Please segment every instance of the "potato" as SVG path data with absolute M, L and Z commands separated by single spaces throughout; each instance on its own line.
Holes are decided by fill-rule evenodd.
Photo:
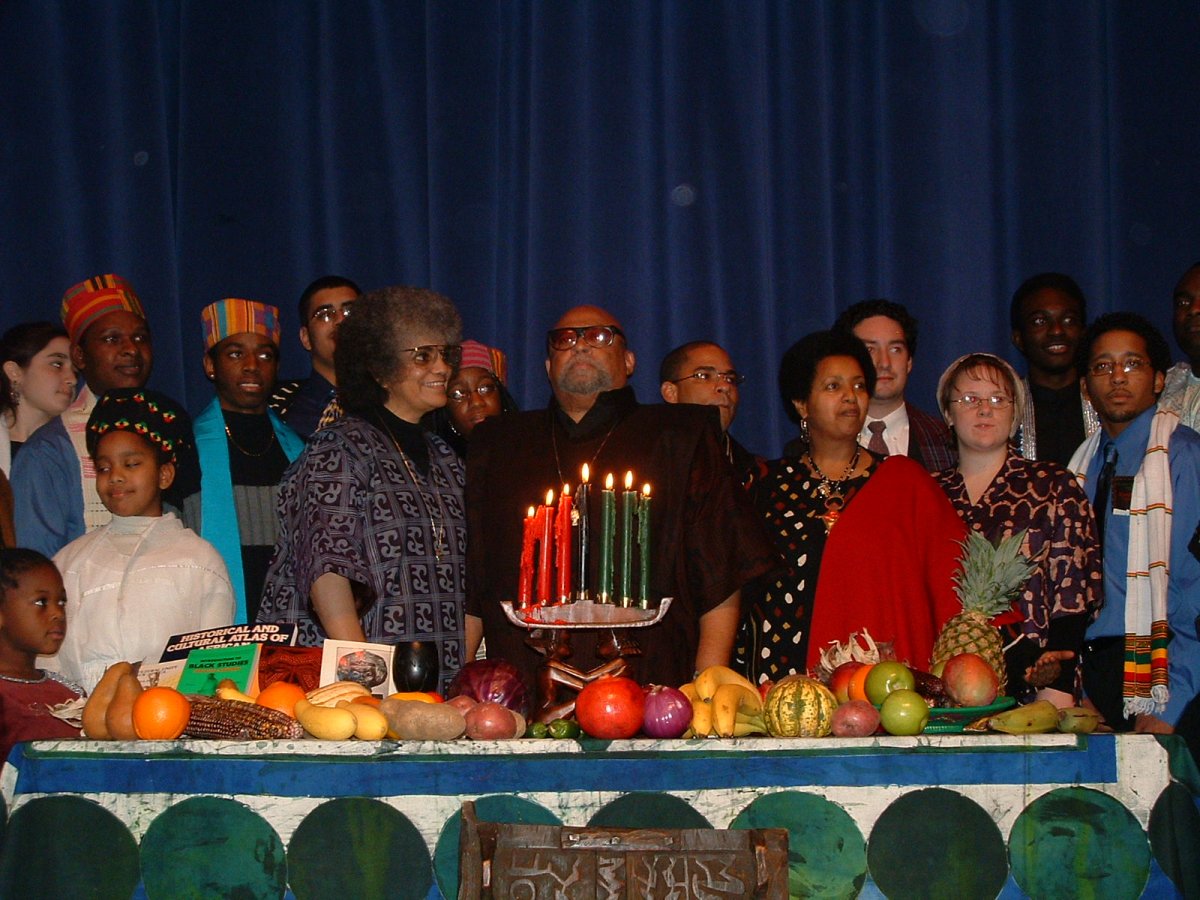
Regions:
M 465 717 L 457 708 L 447 703 L 426 703 L 418 701 L 386 699 L 381 701 L 379 708 L 388 721 L 390 731 L 402 740 L 453 740 L 462 736 L 466 729 Z
M 446 704 L 453 706 L 465 715 L 469 710 L 478 705 L 478 701 L 467 695 L 461 694 L 446 701 Z
M 488 702 L 478 704 L 466 713 L 466 735 L 473 740 L 507 740 L 523 736 L 525 728 L 523 717 L 518 724 L 518 717 L 510 710 L 500 704 Z M 516 730 L 519 723 L 520 731 Z

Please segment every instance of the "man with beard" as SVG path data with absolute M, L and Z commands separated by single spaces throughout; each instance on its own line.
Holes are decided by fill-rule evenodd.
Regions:
M 303 451 L 303 442 L 267 405 L 278 370 L 280 327 L 277 308 L 250 300 L 227 298 L 209 305 L 200 313 L 206 352 L 203 361 L 206 376 L 213 382 L 217 397 L 195 420 L 195 436 L 202 469 L 201 491 L 194 501 L 200 514 L 190 516 L 201 536 L 213 544 L 223 557 L 236 595 L 234 624 L 255 621 L 276 537 L 276 501 L 280 482 L 287 467 Z
M 1177 283 L 1173 295 L 1173 327 L 1175 340 L 1188 359 L 1178 363 L 1168 371 L 1165 386 L 1159 401 L 1160 408 L 1173 410 L 1179 414 L 1182 424 L 1200 431 L 1200 261 L 1186 271 Z
M 578 488 L 582 465 L 590 469 L 589 518 L 594 562 L 598 545 L 600 489 L 608 472 L 618 479 L 631 470 L 636 484 L 652 486 L 651 604 L 663 596 L 674 599 L 662 623 L 632 632 L 644 653 L 631 659 L 631 676 L 641 683 L 683 684 L 710 664 L 728 664 L 738 620 L 741 586 L 774 567 L 776 556 L 724 459 L 716 410 L 688 404 L 642 406 L 627 383 L 637 361 L 617 320 L 602 308 L 582 306 L 569 310 L 548 333 L 546 369 L 554 396 L 548 409 L 490 418 L 474 431 L 467 469 L 468 559 L 468 659 L 485 634 L 488 656 L 506 659 L 530 677 L 541 659 L 524 643 L 528 632 L 507 622 L 499 602 L 517 598 L 523 522 L 528 508 L 544 501 L 547 489 Z M 596 631 L 573 631 L 570 664 L 585 671 L 601 664 Z
M 131 285 L 118 275 L 108 274 L 93 277 L 66 290 L 62 303 L 62 317 L 69 336 L 72 365 L 82 373 L 84 384 L 73 404 L 58 418 L 50 420 L 32 435 L 14 462 L 11 480 L 15 506 L 14 511 L 19 545 L 52 556 L 69 542 L 113 519 L 96 492 L 94 467 L 85 442 L 88 419 L 100 396 L 112 388 L 144 388 L 152 372 L 153 352 L 150 332 L 141 303 Z M 178 459 L 176 479 L 164 497 L 169 506 L 182 511 L 184 499 L 197 488 L 198 476 L 194 453 Z M 187 441 L 191 441 L 191 421 L 184 422 Z
M 1134 313 L 1110 313 L 1093 322 L 1082 338 L 1078 359 L 1087 392 L 1099 416 L 1102 427 L 1075 452 L 1069 467 L 1080 477 L 1095 509 L 1104 576 L 1104 604 L 1087 630 L 1082 664 L 1085 693 L 1114 730 L 1182 734 L 1196 752 L 1200 729 L 1200 711 L 1196 699 L 1200 683 L 1200 465 L 1200 435 L 1180 423 L 1175 412 L 1155 409 L 1171 357 L 1165 340 L 1149 321 Z
M 834 329 L 854 336 L 864 343 L 875 365 L 877 380 L 860 437 L 860 445 L 882 456 L 905 455 L 917 461 L 931 473 L 956 465 L 956 453 L 946 424 L 938 417 L 929 414 L 907 401 L 905 391 L 916 353 L 917 341 L 917 321 L 902 304 L 881 299 L 856 303 L 844 311 L 835 322 Z
M 682 345 L 669 352 L 662 361 L 659 372 L 661 396 L 668 403 L 685 403 L 714 406 L 718 409 L 725 453 L 739 479 L 744 479 L 755 464 L 756 456 L 745 448 L 728 432 L 736 415 L 739 401 L 739 386 L 744 380 L 744 376 L 737 372 L 728 353 L 716 343 L 705 341 L 694 341 Z
M 1051 460 L 1065 465 L 1081 442 L 1100 426 L 1095 411 L 1082 392 L 1076 358 L 1080 338 L 1086 324 L 1086 301 L 1083 292 L 1073 279 L 1061 273 L 1047 272 L 1029 277 L 1014 293 L 1010 307 L 1011 340 L 1028 362 L 1028 377 L 1022 382 L 1026 392 L 1025 411 L 1020 427 L 1019 443 L 1021 454 L 1027 459 Z

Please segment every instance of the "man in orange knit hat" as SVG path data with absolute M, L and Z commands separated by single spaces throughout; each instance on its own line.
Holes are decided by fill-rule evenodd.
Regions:
M 98 398 L 109 389 L 145 387 L 153 365 L 152 337 L 139 299 L 127 280 L 111 273 L 90 278 L 66 290 L 62 303 L 62 317 L 70 339 L 72 364 L 82 373 L 84 384 L 77 398 L 61 417 L 50 421 L 31 436 L 11 470 L 19 545 L 38 550 L 49 557 L 83 533 L 107 523 L 112 518 L 96 494 L 94 469 L 85 445 L 86 424 Z M 186 491 L 187 476 L 181 488 Z

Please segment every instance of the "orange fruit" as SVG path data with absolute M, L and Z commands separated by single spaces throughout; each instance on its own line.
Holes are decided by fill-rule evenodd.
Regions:
M 256 704 L 280 711 L 294 718 L 294 708 L 297 701 L 306 698 L 306 692 L 297 684 L 285 681 L 276 681 L 263 688 L 256 697 Z
M 388 699 L 399 700 L 424 702 L 425 703 L 436 703 L 441 701 L 435 699 L 427 692 L 399 692 L 391 694 Z
M 857 669 L 850 677 L 847 688 L 847 695 L 850 700 L 862 700 L 870 703 L 867 697 L 865 686 L 866 680 L 868 675 L 872 669 L 874 665 L 866 664 Z
M 191 706 L 190 701 L 178 691 L 168 687 L 156 686 L 145 690 L 134 701 L 132 709 L 133 727 L 138 738 L 144 740 L 174 740 L 184 732 L 190 718 Z

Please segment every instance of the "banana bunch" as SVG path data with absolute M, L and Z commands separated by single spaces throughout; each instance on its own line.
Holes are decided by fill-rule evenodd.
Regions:
M 767 733 L 762 711 L 762 698 L 757 689 L 745 678 L 730 668 L 723 666 L 711 666 L 702 671 L 692 683 L 683 685 L 680 689 L 692 703 L 693 711 L 692 724 L 683 737 L 735 737 Z
M 1047 733 L 1057 729 L 1059 722 L 1059 709 L 1048 700 L 1040 700 L 1023 706 L 1019 706 L 992 716 L 987 721 L 988 727 L 993 730 L 1015 735 Z

